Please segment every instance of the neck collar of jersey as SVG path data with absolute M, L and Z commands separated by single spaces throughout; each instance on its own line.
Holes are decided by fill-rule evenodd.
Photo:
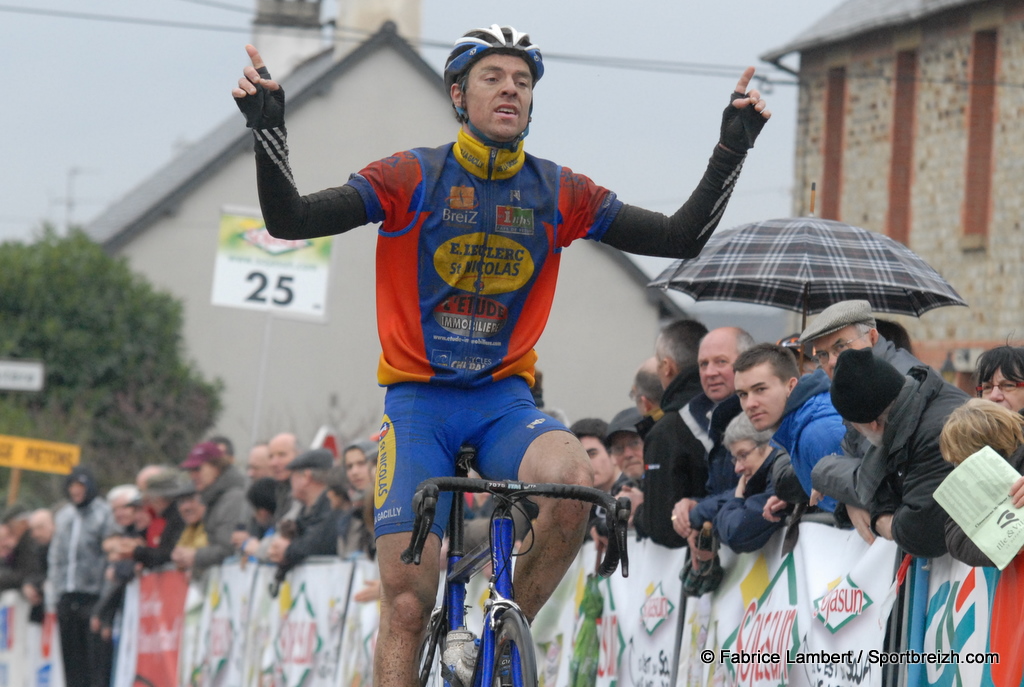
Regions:
M 464 129 L 460 127 L 454 147 L 455 157 L 463 168 L 475 176 L 484 179 L 498 180 L 512 178 L 522 167 L 525 160 L 525 153 L 521 144 L 517 146 L 515 150 L 488 147 L 475 138 Z

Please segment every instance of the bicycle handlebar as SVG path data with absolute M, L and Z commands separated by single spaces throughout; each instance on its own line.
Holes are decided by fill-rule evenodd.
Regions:
M 609 576 L 620 566 L 623 577 L 628 577 L 627 529 L 631 508 L 630 499 L 623 497 L 616 499 L 607 493 L 596 488 L 574 485 L 547 483 L 527 483 L 515 481 L 502 481 L 457 477 L 436 477 L 421 482 L 414 496 L 412 506 L 416 515 L 409 547 L 402 553 L 401 558 L 404 563 L 420 564 L 422 551 L 434 520 L 438 497 L 440 491 L 466 493 L 490 493 L 514 501 L 531 496 L 537 496 L 584 501 L 604 508 L 609 532 L 609 544 L 597 573 L 603 577 Z

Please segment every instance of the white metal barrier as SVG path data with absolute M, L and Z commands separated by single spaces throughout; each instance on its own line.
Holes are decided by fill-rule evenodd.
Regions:
M 917 562 L 904 585 L 906 620 L 895 630 L 904 638 L 900 655 L 882 652 L 890 609 L 897 597 L 893 573 L 897 563 L 895 545 L 880 539 L 868 548 L 854 532 L 804 522 L 793 553 L 782 555 L 782 532 L 757 553 L 736 555 L 724 549 L 721 554 L 726 574 L 717 592 L 683 600 L 679 575 L 685 554 L 644 542 L 630 542 L 630 577 L 589 581 L 597 556 L 591 544 L 585 547 L 533 625 L 543 687 L 668 687 L 677 656 L 678 685 L 978 685 L 985 687 L 1020 685 L 1024 663 L 1024 629 L 1019 620 L 1024 604 L 1024 564 L 1003 571 L 967 567 L 948 558 Z M 274 568 L 231 561 L 212 571 L 204 590 L 188 585 L 182 572 L 149 573 L 131 584 L 126 595 L 113 687 L 194 685 L 198 687 L 363 687 L 371 683 L 378 610 L 376 602 L 358 603 L 353 597 L 376 572 L 374 563 L 323 558 L 293 569 L 275 599 L 269 591 Z M 15 591 L 0 596 L 0 687 L 63 687 L 55 622 L 40 626 L 27 623 L 28 606 Z M 483 595 L 482 583 L 468 589 L 467 603 L 478 605 Z

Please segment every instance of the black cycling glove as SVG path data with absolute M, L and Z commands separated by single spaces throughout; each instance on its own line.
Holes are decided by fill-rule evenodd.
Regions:
M 732 101 L 738 99 L 747 98 L 746 94 L 738 92 L 733 92 L 730 98 L 730 104 L 724 109 L 720 137 L 720 143 L 731 151 L 742 155 L 752 148 L 757 137 L 767 120 L 751 105 L 741 109 L 733 106 Z
M 256 94 L 234 99 L 245 118 L 247 127 L 264 130 L 283 127 L 285 103 L 284 90 L 280 87 L 273 92 L 256 83 Z M 265 66 L 256 70 L 262 79 L 271 79 L 269 71 Z

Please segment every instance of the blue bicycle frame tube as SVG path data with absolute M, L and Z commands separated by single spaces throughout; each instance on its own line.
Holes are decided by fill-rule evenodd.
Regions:
M 505 599 L 512 599 L 512 558 L 514 542 L 514 522 L 510 516 L 492 518 L 491 526 L 491 556 L 494 590 L 497 595 Z M 496 636 L 492 627 L 496 611 L 501 611 L 492 607 L 485 616 L 481 636 L 481 643 L 474 687 L 481 687 L 494 684 L 494 669 L 496 645 Z M 519 683 L 518 656 L 513 651 L 513 674 L 516 680 L 516 687 L 524 687 Z

